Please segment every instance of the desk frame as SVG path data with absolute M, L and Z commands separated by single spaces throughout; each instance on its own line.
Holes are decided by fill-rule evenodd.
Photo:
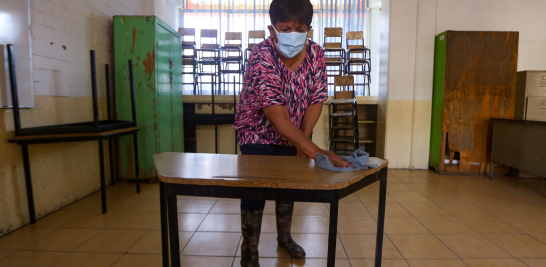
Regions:
M 180 195 L 206 197 L 233 198 L 242 198 L 256 200 L 274 200 L 289 201 L 330 203 L 330 213 L 327 266 L 335 267 L 336 242 L 339 200 L 375 182 L 380 180 L 380 190 L 378 214 L 375 259 L 375 267 L 381 267 L 385 213 L 387 177 L 387 166 L 377 172 L 369 175 L 345 188 L 333 190 L 282 189 L 274 188 L 234 187 L 211 185 L 199 185 L 167 183 L 160 180 L 161 235 L 162 239 L 162 258 L 164 267 L 169 267 L 169 252 L 172 267 L 180 267 L 179 224 L 178 226 L 177 196 Z

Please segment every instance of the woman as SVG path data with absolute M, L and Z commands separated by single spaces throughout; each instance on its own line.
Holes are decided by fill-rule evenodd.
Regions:
M 238 105 L 234 127 L 237 131 L 238 141 L 242 155 L 273 155 L 310 157 L 316 159 L 317 152 L 326 155 L 335 166 L 342 167 L 353 166 L 333 153 L 319 148 L 309 138 L 322 110 L 322 104 L 327 98 L 328 87 L 324 52 L 319 45 L 307 39 L 307 33 L 311 28 L 313 13 L 313 7 L 309 0 L 272 0 L 269 12 L 272 25 L 268 26 L 270 37 L 254 47 L 250 55 L 249 63 Z M 241 250 L 241 266 L 258 267 L 258 245 L 265 202 L 241 199 L 241 224 L 243 239 Z M 275 205 L 279 246 L 285 248 L 292 258 L 305 258 L 305 251 L 292 238 L 290 232 L 294 202 L 284 201 L 276 201 Z

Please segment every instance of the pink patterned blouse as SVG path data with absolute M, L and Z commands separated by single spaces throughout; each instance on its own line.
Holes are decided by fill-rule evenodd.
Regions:
M 234 127 L 237 131 L 238 145 L 251 144 L 266 144 L 292 146 L 271 126 L 262 109 L 271 105 L 281 105 L 286 106 L 291 120 L 295 126 L 300 127 L 305 113 L 308 106 L 324 102 L 328 96 L 328 87 L 324 52 L 318 44 L 308 39 L 306 49 L 306 55 L 301 65 L 294 71 L 287 68 L 280 59 L 274 46 L 272 37 L 270 37 L 254 47 L 250 55 L 248 67 L 244 77 L 244 84 L 237 107 Z

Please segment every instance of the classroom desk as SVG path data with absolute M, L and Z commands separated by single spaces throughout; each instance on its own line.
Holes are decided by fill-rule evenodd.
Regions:
M 247 156 L 191 153 L 168 153 L 154 154 L 154 160 L 160 182 L 161 226 L 163 266 L 169 267 L 169 251 L 171 256 L 171 266 L 180 267 L 180 256 L 178 232 L 177 195 L 183 195 L 205 197 L 240 198 L 259 200 L 277 200 L 307 202 L 321 202 L 330 204 L 330 214 L 327 267 L 335 267 L 335 259 L 337 227 L 339 200 L 375 182 L 380 180 L 380 190 L 377 229 L 375 261 L 375 267 L 381 267 L 387 176 L 387 161 L 382 161 L 382 165 L 376 168 L 344 173 L 328 171 L 314 166 L 314 161 L 310 159 L 292 156 Z

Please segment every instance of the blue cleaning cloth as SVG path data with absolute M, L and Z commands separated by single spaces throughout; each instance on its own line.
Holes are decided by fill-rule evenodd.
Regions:
M 359 149 L 354 152 L 352 156 L 342 156 L 342 158 L 346 160 L 350 163 L 356 167 L 345 167 L 347 168 L 336 167 L 330 162 L 327 156 L 318 153 L 315 162 L 316 166 L 325 169 L 333 171 L 342 172 L 349 172 L 368 168 L 368 166 L 375 167 L 367 164 L 369 160 L 369 153 L 363 151 Z

